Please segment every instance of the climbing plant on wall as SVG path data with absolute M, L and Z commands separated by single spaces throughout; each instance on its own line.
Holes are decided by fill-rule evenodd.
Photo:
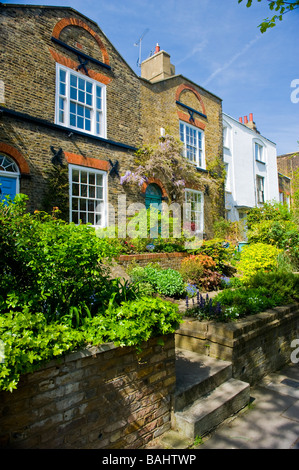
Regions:
M 183 144 L 177 139 L 168 134 L 159 138 L 158 144 L 153 146 L 145 145 L 136 152 L 135 159 L 136 170 L 132 171 L 128 169 L 125 174 L 121 176 L 120 182 L 124 187 L 128 185 L 136 185 L 140 187 L 151 178 L 159 179 L 162 183 L 168 195 L 169 202 L 174 201 L 181 203 L 185 201 L 185 187 L 193 188 L 204 192 L 208 192 L 211 197 L 219 198 L 219 191 L 223 185 L 223 171 L 220 160 L 214 159 L 211 167 L 206 171 L 197 171 L 193 164 L 183 156 Z

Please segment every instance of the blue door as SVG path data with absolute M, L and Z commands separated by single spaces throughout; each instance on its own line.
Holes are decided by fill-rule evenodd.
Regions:
M 0 176 L 0 200 L 3 201 L 5 197 L 9 195 L 11 199 L 12 201 L 16 195 L 16 182 L 17 184 L 16 178 L 12 178 L 4 176 Z
M 159 209 L 162 202 L 162 192 L 159 186 L 153 183 L 147 186 L 145 194 L 145 205 L 147 210 L 153 203 L 154 207 Z
M 161 211 L 162 196 L 162 192 L 159 186 L 153 183 L 152 183 L 147 186 L 145 194 L 145 203 L 146 209 L 148 209 L 152 206 L 160 211 Z M 151 238 L 157 238 L 161 233 L 161 224 L 154 225 L 154 227 L 151 222 L 150 225 L 150 234 Z

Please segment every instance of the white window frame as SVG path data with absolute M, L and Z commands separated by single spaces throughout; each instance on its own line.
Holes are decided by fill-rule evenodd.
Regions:
M 205 136 L 204 131 L 183 121 L 180 121 L 179 124 L 180 139 L 184 144 L 184 157 L 188 159 L 190 163 L 194 164 L 197 168 L 205 169 Z M 187 129 L 194 134 L 195 132 L 195 145 L 187 144 Z M 188 152 L 187 145 L 193 148 L 195 153 L 195 159 L 191 160 L 188 156 Z M 200 141 L 202 146 L 200 148 L 199 141 L 199 136 L 201 137 Z
M 254 155 L 255 161 L 266 164 L 265 147 L 262 143 L 258 141 L 254 141 Z
M 106 86 L 98 81 L 94 80 L 87 76 L 73 70 L 58 63 L 56 63 L 56 86 L 55 109 L 55 123 L 62 126 L 88 134 L 104 138 L 107 138 L 106 107 Z M 83 127 L 71 123 L 71 104 L 76 108 L 77 112 L 79 107 L 84 110 L 84 113 L 90 113 L 90 129 L 82 128 Z M 85 84 L 85 90 L 87 85 L 91 89 L 91 93 L 87 93 L 86 91 L 80 91 L 81 96 L 84 96 L 84 100 L 87 101 L 87 97 L 91 95 L 91 103 L 83 102 L 78 99 L 79 89 L 77 95 L 77 99 L 71 99 L 71 76 L 74 76 L 77 80 L 81 79 Z M 65 72 L 65 82 L 60 81 L 60 71 Z M 76 113 L 72 113 L 72 115 L 81 120 L 85 120 Z M 97 98 L 97 89 L 101 89 L 101 97 Z M 97 107 L 97 103 L 100 103 L 101 107 Z M 73 87 L 73 91 L 78 88 Z
M 82 212 L 88 214 L 94 214 L 93 223 L 90 219 L 82 221 L 82 223 L 90 223 L 93 227 L 102 228 L 106 227 L 108 219 L 107 188 L 107 172 L 93 168 L 76 165 L 69 165 L 69 210 L 70 222 L 74 222 L 77 226 L 80 222 L 80 212 L 79 207 L 80 201 L 86 201 L 85 212 L 83 208 Z M 82 172 L 87 172 L 89 182 L 89 174 L 97 175 L 103 175 L 102 198 L 93 197 L 90 193 L 90 187 L 94 186 L 96 192 L 96 185 L 93 185 L 86 183 L 87 194 L 81 194 L 82 187 L 85 182 L 81 181 Z M 94 205 L 95 211 L 88 211 L 88 201 L 92 201 L 97 202 L 103 206 Z M 96 209 L 99 209 L 98 213 L 101 214 L 101 223 L 99 224 L 95 223 L 95 219 Z M 73 170 L 79 171 L 79 181 L 73 179 Z M 78 194 L 73 194 L 73 184 L 78 184 Z M 74 201 L 78 199 L 78 211 L 74 206 Z M 78 212 L 78 219 L 79 220 L 74 219 L 73 212 Z
M 265 201 L 265 179 L 263 176 L 257 175 L 256 176 L 256 180 L 257 198 L 257 203 L 259 204 L 263 204 Z M 262 189 L 259 183 L 260 181 L 262 184 Z
M 186 188 L 185 191 L 185 220 L 188 222 L 192 222 L 192 216 L 190 219 L 190 213 L 195 213 L 195 221 L 197 217 L 197 230 L 195 230 L 195 233 L 200 234 L 204 233 L 204 196 L 203 192 L 196 190 Z M 188 195 L 191 195 L 189 194 L 200 195 L 201 201 L 200 199 L 200 203 L 195 203 L 199 205 L 195 210 L 189 209 L 189 205 L 190 203 L 188 200 Z

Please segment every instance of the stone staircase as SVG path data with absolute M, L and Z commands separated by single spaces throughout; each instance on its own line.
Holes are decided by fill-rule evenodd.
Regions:
M 157 445 L 158 448 L 186 448 L 194 443 L 195 438 L 204 436 L 230 417 L 246 406 L 250 400 L 250 387 L 248 383 L 232 378 L 232 368 L 231 363 L 206 356 L 187 350 L 176 348 L 176 387 L 172 417 L 172 430 L 162 435 Z

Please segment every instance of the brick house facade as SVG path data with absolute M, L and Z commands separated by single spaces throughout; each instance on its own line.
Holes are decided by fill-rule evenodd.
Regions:
M 69 203 L 67 210 L 68 219 L 76 223 L 80 220 L 102 226 L 109 224 L 113 214 L 106 208 L 113 207 L 117 216 L 121 204 L 119 196 L 125 196 L 126 205 L 136 202 L 144 203 L 145 188 L 151 184 L 159 186 L 163 194 L 163 181 L 150 181 L 139 191 L 125 190 L 120 183 L 120 175 L 135 168 L 135 151 L 144 144 L 158 138 L 162 127 L 185 142 L 187 158 L 194 159 L 194 171 L 207 172 L 209 159 L 216 157 L 222 161 L 222 103 L 220 99 L 182 76 L 176 75 L 165 51 L 159 51 L 142 65 L 141 78 L 136 74 L 123 59 L 96 23 L 71 8 L 59 7 L 2 4 L 0 8 L 1 16 L 0 40 L 4 46 L 2 50 L 2 92 L 0 98 L 0 178 L 2 195 L 24 193 L 29 197 L 28 207 L 30 211 L 45 209 L 46 198 L 49 194 L 49 177 L 53 172 L 54 166 L 58 170 L 64 165 L 68 181 L 67 199 Z M 201 194 L 203 223 L 203 230 L 209 237 L 213 235 L 212 226 L 216 216 L 223 215 L 223 191 L 219 192 L 217 208 L 211 206 L 211 196 Z M 154 77 L 148 75 L 159 58 L 163 59 L 162 72 Z M 54 206 L 60 206 L 53 193 L 51 200 Z

